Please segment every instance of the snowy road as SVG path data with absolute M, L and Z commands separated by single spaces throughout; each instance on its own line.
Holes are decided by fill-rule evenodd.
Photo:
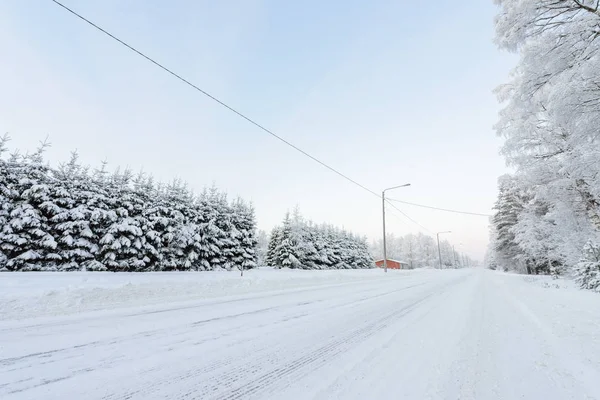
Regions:
M 304 288 L 290 292 L 257 293 L 243 297 L 200 301 L 183 305 L 159 306 L 0 323 L 0 399 L 24 399 L 446 399 L 600 399 L 600 295 L 544 288 L 520 278 L 477 269 L 435 273 L 389 274 L 383 279 Z

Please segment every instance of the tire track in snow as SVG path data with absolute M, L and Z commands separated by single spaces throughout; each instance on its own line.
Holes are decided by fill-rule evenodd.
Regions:
M 434 291 L 405 306 L 386 315 L 358 329 L 352 330 L 331 342 L 305 355 L 300 356 L 294 360 L 272 370 L 256 378 L 247 383 L 225 392 L 217 394 L 212 398 L 216 400 L 227 400 L 246 399 L 263 391 L 269 390 L 272 386 L 285 380 L 293 382 L 291 378 L 305 370 L 313 371 L 330 362 L 337 356 L 350 349 L 355 345 L 380 332 L 390 325 L 419 307 L 425 301 L 435 296 L 438 296 L 457 283 L 453 281 L 443 286 L 439 291 Z M 222 382 L 216 382 L 211 387 L 200 392 L 187 392 L 178 399 L 197 398 L 205 398 L 222 387 Z M 236 376 L 247 376 L 247 370 L 242 369 Z M 228 379 L 225 386 L 231 386 L 235 383 L 235 379 Z
M 128 344 L 146 340 L 153 342 L 163 338 L 172 339 L 176 336 L 186 335 L 185 340 L 177 342 L 162 341 L 160 351 L 170 351 L 172 347 L 181 352 L 183 346 L 197 346 L 221 338 L 234 335 L 249 327 L 242 324 L 230 330 L 192 342 L 190 332 L 201 326 L 225 320 L 275 311 L 276 312 L 292 309 L 292 313 L 281 312 L 281 318 L 276 321 L 258 324 L 258 328 L 268 325 L 294 323 L 314 314 L 320 308 L 315 309 L 316 304 L 329 300 L 329 298 L 298 302 L 274 307 L 270 307 L 214 318 L 209 318 L 188 322 L 182 325 L 148 330 L 131 335 L 92 341 L 67 347 L 32 353 L 0 360 L 0 367 L 15 366 L 10 371 L 25 370 L 44 364 L 49 373 L 43 380 L 41 375 L 38 379 L 14 381 L 2 387 L 2 392 L 21 393 L 31 389 L 47 386 L 69 379 L 79 379 L 82 374 L 94 373 L 101 369 L 109 369 L 126 365 L 132 361 L 140 361 L 136 356 L 126 355 L 115 356 L 119 348 L 127 348 Z M 323 309 L 327 312 L 333 312 L 337 309 L 351 307 L 378 298 L 427 284 L 428 283 L 418 283 L 382 292 L 378 288 L 370 287 L 353 293 L 362 296 L 350 302 L 336 303 Z M 196 377 L 223 370 L 240 361 L 240 354 L 226 358 L 222 358 L 199 369 L 194 369 L 178 378 L 191 381 Z M 274 346 L 267 345 L 262 348 L 256 348 L 252 350 L 264 354 L 265 359 L 281 363 L 271 352 Z M 131 398 L 142 393 L 153 393 L 157 388 L 150 390 L 135 391 L 125 396 L 113 394 L 105 398 Z M 87 359 L 88 348 L 105 356 L 99 359 Z M 74 368 L 65 369 L 61 366 L 69 360 L 69 364 L 78 364 L 72 360 L 78 358 L 83 360 Z M 248 339 L 241 339 L 229 344 L 235 347 L 242 344 Z M 256 356 L 249 353 L 248 358 Z M 235 378 L 238 382 L 243 376 Z M 108 321 L 116 319 L 109 317 Z M 30 326 L 22 329 L 29 330 Z M 106 389 L 106 385 L 99 388 Z M 343 296 L 348 294 L 345 290 Z M 220 378 L 214 380 L 221 382 Z M 322 288 L 317 288 L 320 293 Z
M 202 377 L 203 381 L 211 380 L 218 388 L 230 380 L 238 381 L 244 377 L 248 370 L 230 370 L 230 365 L 236 362 L 239 364 L 241 359 L 251 357 L 249 370 L 258 360 L 261 365 L 265 363 L 272 364 L 282 363 L 280 356 L 289 350 L 282 346 L 275 348 L 272 343 L 261 343 L 260 348 L 254 348 L 246 354 L 237 353 L 225 358 L 220 356 L 218 360 L 205 366 L 189 370 L 179 374 L 169 374 L 158 381 L 154 380 L 136 390 L 123 393 L 115 393 L 102 397 L 106 400 L 139 398 L 143 399 L 155 393 L 165 386 L 177 382 L 183 385 L 186 380 L 190 380 L 195 377 Z M 322 310 L 328 313 L 334 313 L 341 308 L 350 308 L 362 303 L 382 297 L 394 294 L 425 285 L 428 283 L 419 283 L 381 292 L 371 288 L 360 293 L 367 293 L 378 292 L 377 294 L 364 296 L 349 302 L 345 302 L 328 307 Z M 303 301 L 288 307 L 296 308 L 300 305 L 297 315 L 284 315 L 277 322 L 270 321 L 266 324 L 257 325 L 256 328 L 278 324 L 296 320 L 311 315 L 302 310 L 307 305 L 313 304 L 321 301 Z M 195 394 L 198 389 L 194 384 L 194 388 L 189 391 L 192 398 L 203 398 L 203 396 Z M 240 344 L 248 343 L 245 339 L 230 344 L 230 348 Z M 255 373 L 260 371 L 263 367 L 255 367 Z M 247 329 L 247 327 L 241 326 L 239 330 Z M 256 354 L 261 354 L 260 358 L 256 358 Z
M 167 306 L 160 302 L 138 306 L 144 308 L 148 308 L 141 311 L 133 312 L 127 307 L 116 306 L 110 310 L 116 313 L 112 315 L 104 315 L 105 309 L 92 309 L 84 311 L 82 316 L 78 318 L 77 313 L 54 316 L 63 320 L 39 323 L 27 324 L 27 319 L 22 320 L 14 325 L 14 321 L 8 323 L 8 326 L 0 326 L 0 333 L 5 332 L 17 331 L 25 329 L 34 329 L 81 324 L 82 320 L 111 320 L 187 310 L 240 302 L 289 296 L 291 294 L 301 294 L 307 292 L 325 291 L 364 283 L 359 280 L 353 280 L 346 282 L 303 286 L 285 289 L 251 292 L 239 295 L 225 296 L 234 298 L 225 299 L 221 297 L 203 298 L 202 297 L 176 300 L 162 299 L 163 301 L 175 303 Z M 376 283 L 380 281 L 389 281 L 388 278 L 369 279 L 366 283 Z M 162 308 L 155 310 L 157 306 Z M 184 302 L 189 304 L 180 304 Z

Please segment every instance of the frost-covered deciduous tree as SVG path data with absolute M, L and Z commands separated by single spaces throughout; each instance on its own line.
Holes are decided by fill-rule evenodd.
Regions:
M 262 230 L 257 230 L 256 241 L 257 242 L 256 249 L 256 260 L 257 266 L 267 266 L 267 260 L 266 262 L 267 257 L 268 249 L 270 241 L 266 231 Z
M 506 139 L 501 151 L 515 171 L 513 178 L 519 191 L 527 196 L 511 228 L 496 227 L 495 233 L 501 240 L 493 240 L 496 261 L 501 264 L 507 262 L 521 263 L 520 270 L 557 274 L 569 273 L 583 256 L 583 247 L 590 241 L 599 244 L 600 214 L 600 146 L 598 134 L 600 119 L 600 14 L 598 0 L 495 0 L 500 7 L 496 22 L 496 42 L 501 48 L 519 53 L 520 59 L 509 82 L 498 89 L 498 96 L 504 107 L 496 127 L 498 134 Z M 516 243 L 518 248 L 507 246 L 506 240 Z M 499 220 L 505 217 L 497 214 Z
M 575 280 L 579 283 L 582 288 L 600 292 L 600 246 L 592 242 L 588 242 L 584 248 L 585 254 L 585 258 L 574 267 L 574 274 Z

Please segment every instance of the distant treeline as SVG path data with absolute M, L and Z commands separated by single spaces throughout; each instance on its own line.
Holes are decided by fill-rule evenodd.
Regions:
M 375 266 L 365 238 L 359 237 L 329 225 L 318 225 L 304 221 L 297 209 L 292 217 L 287 213 L 281 226 L 275 227 L 272 231 L 266 255 L 266 265 L 274 267 L 284 267 L 302 269 L 338 269 L 371 268 Z

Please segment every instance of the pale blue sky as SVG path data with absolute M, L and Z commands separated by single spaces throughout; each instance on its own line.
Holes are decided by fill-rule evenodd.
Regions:
M 412 186 L 389 194 L 408 201 L 479 212 L 490 212 L 496 195 L 496 178 L 506 170 L 498 151 L 500 143 L 492 129 L 499 107 L 491 90 L 506 80 L 515 57 L 499 52 L 492 43 L 494 7 L 492 0 L 438 1 L 434 5 L 402 1 L 224 1 L 64 0 L 64 3 L 274 131 L 375 191 L 410 181 Z M 53 145 L 47 156 L 52 163 L 67 159 L 70 151 L 77 148 L 83 161 L 94 165 L 106 158 L 112 166 L 142 167 L 164 181 L 179 176 L 198 189 L 215 181 L 220 188 L 254 201 L 260 229 L 269 229 L 296 203 L 307 217 L 319 222 L 328 221 L 376 239 L 381 229 L 381 204 L 375 197 L 350 184 L 262 132 L 81 22 L 48 0 L 3 0 L 0 4 L 0 130 L 11 133 L 13 146 L 29 151 L 48 134 Z M 486 218 L 460 216 L 399 205 L 405 212 L 431 230 L 453 230 L 449 240 L 481 259 L 489 236 Z M 389 230 L 400 235 L 421 230 L 410 222 L 389 214 Z

